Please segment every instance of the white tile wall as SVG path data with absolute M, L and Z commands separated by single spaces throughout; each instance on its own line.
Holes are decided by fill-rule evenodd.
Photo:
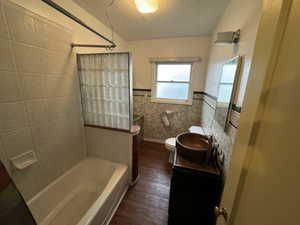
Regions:
M 49 121 L 51 122 L 46 122 L 38 124 L 33 125 L 32 127 L 32 131 L 34 142 L 35 145 L 37 149 L 41 147 L 42 146 L 47 145 L 52 142 L 54 138 L 57 131 L 57 127 L 55 127 L 55 125 L 54 121 Z
M 0 38 L 2 38 L 9 39 L 9 35 L 8 30 L 7 23 L 5 19 L 4 12 L 4 10 L 1 4 L 0 6 Z
M 0 86 L 0 102 L 9 102 L 21 100 L 22 98 L 21 80 L 17 73 L 13 72 L 4 71 L 0 71 L 0 81 L 1 79 Z
M 0 129 L 1 133 L 4 132 L 8 132 L 14 130 L 20 129 L 28 125 L 27 114 L 26 115 L 25 104 L 22 102 L 12 102 L 8 103 L 1 103 L 0 106 Z
M 72 70 L 75 65 L 74 61 L 75 62 L 73 57 L 70 57 L 70 50 L 69 46 L 71 45 L 66 45 L 68 46 L 68 50 L 63 52 L 48 52 L 48 58 L 52 59 L 48 61 L 47 67 L 47 71 L 49 74 L 53 74 L 57 76 L 61 76 L 64 74 L 73 74 L 74 70 L 73 72 Z
M 71 115 L 72 113 L 73 108 L 76 107 L 74 103 L 74 98 L 70 97 L 61 97 L 57 98 L 52 98 L 47 100 L 47 104 L 48 110 L 47 108 L 48 115 L 49 120 L 53 120 L 56 118 L 60 118 L 64 116 L 65 115 Z
M 46 81 L 46 77 L 41 76 L 37 76 L 26 74 L 20 73 L 21 78 L 22 80 L 22 84 L 23 96 L 25 100 L 35 99 L 40 98 L 45 98 L 47 95 L 47 89 L 46 91 L 47 86 Z
M 69 45 L 72 41 L 72 40 L 70 35 L 60 35 L 61 33 L 65 33 L 66 31 L 59 26 L 57 26 L 54 24 L 50 25 L 50 23 L 47 28 L 47 36 L 46 34 L 47 40 L 47 48 L 56 52 L 63 52 L 70 49 L 70 45 Z
M 70 47 L 72 36 L 68 30 L 20 7 L 0 0 L 0 133 L 0 158 L 5 164 L 26 200 L 32 197 L 60 175 L 80 161 L 86 154 L 83 127 L 81 122 L 80 109 L 77 99 L 79 95 L 78 90 L 78 84 L 75 72 L 76 66 L 75 56 Z M 39 161 L 35 164 L 21 171 L 12 168 L 8 159 L 30 150 L 35 151 Z
M 9 25 L 9 27 L 13 40 L 23 43 L 40 47 L 46 47 L 46 24 L 42 22 L 38 22 L 40 21 L 34 17 L 30 13 L 26 11 L 26 12 L 20 8 L 19 9 L 8 5 L 5 9 L 5 11 Z
M 73 95 L 75 82 L 73 77 L 69 78 L 70 77 L 65 77 L 61 78 L 57 77 L 49 77 L 47 80 L 47 88 L 46 86 L 47 92 L 47 97 L 57 97 L 68 96 Z
M 0 70 L 9 71 L 16 71 L 16 69 L 14 65 L 13 55 L 12 54 L 11 41 L 8 41 L 10 40 L 0 38 Z
M 38 100 L 34 100 L 26 101 L 26 108 L 30 125 L 42 124 L 49 120 L 49 113 L 46 99 L 36 99 Z M 54 108 L 56 107 L 54 106 L 53 106 Z
M 44 49 L 36 47 L 31 47 L 33 46 L 18 43 L 14 43 L 14 47 L 13 49 L 16 60 L 18 71 L 22 71 L 24 73 L 38 73 L 43 74 L 47 73 L 48 63 L 49 60 L 47 51 Z
M 208 96 L 204 96 L 204 100 L 202 106 L 202 126 L 207 133 L 212 134 L 214 135 L 218 142 L 220 150 L 222 150 L 225 156 L 225 169 L 227 170 L 229 166 L 230 160 L 231 158 L 232 148 L 237 131 L 237 129 L 232 126 L 229 126 L 227 131 L 225 134 L 224 129 L 224 128 L 219 125 L 214 119 L 216 101 Z
M 34 146 L 32 137 L 31 130 L 28 126 L 24 128 L 20 129 L 10 132 L 3 134 L 2 139 L 3 137 L 3 145 L 6 152 L 8 158 L 14 157 L 19 155 L 25 152 L 34 150 Z

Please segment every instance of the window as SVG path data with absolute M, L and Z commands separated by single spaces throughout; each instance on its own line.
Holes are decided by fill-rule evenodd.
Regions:
M 226 63 L 223 67 L 222 70 L 222 76 L 219 85 L 218 102 L 223 103 L 229 103 L 231 99 L 232 91 L 236 73 L 237 65 L 235 59 L 234 61 Z
M 154 102 L 168 103 L 183 104 L 192 104 L 192 93 L 191 80 L 192 63 L 178 63 L 180 62 L 172 63 L 162 63 L 156 62 L 158 63 L 154 63 L 154 72 L 152 100 Z
M 81 94 L 81 99 L 84 123 L 86 125 L 105 127 L 126 130 L 130 130 L 131 126 L 131 101 L 130 88 L 131 90 L 130 81 L 130 55 L 127 53 L 101 53 L 97 54 L 78 54 L 78 70 Z

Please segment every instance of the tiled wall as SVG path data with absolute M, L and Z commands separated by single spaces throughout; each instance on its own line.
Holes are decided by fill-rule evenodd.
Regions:
M 0 22 L 0 157 L 7 167 L 26 200 L 30 198 L 85 156 L 85 149 L 80 112 L 80 102 L 78 93 L 77 80 L 75 73 L 75 58 L 70 47 L 72 36 L 66 29 L 17 6 L 1 1 Z M 9 159 L 27 151 L 34 151 L 38 158 L 38 162 L 22 171 L 14 169 Z
M 167 138 L 174 137 L 179 133 L 187 131 L 190 126 L 195 125 L 200 125 L 205 129 L 206 133 L 214 135 L 220 146 L 220 150 L 224 151 L 225 159 L 225 167 L 228 168 L 232 147 L 237 130 L 233 125 L 230 125 L 227 132 L 225 133 L 223 128 L 214 120 L 215 108 L 216 100 L 202 93 L 194 93 L 193 102 L 193 106 L 187 105 L 164 104 L 151 102 L 151 91 L 145 91 L 135 90 L 133 95 L 134 99 L 134 114 L 140 115 L 144 115 L 144 139 L 152 141 L 163 141 Z M 170 110 L 174 112 L 169 116 L 170 126 L 169 128 L 165 127 L 161 121 L 160 114 L 167 110 Z M 232 111 L 231 124 L 237 125 L 238 123 L 239 113 Z
M 202 94 L 194 93 L 192 105 L 169 104 L 155 103 L 151 102 L 151 90 L 134 90 L 133 94 L 134 104 L 133 102 L 134 110 L 134 114 L 140 115 L 144 115 L 144 138 L 149 140 L 162 141 L 170 137 L 174 137 L 180 133 L 187 131 L 190 126 L 195 125 L 199 125 L 201 121 L 202 98 Z M 170 127 L 165 127 L 161 121 L 161 113 L 168 111 L 166 110 L 173 111 L 168 117 L 170 123 Z
M 225 62 L 231 58 L 237 56 L 242 56 L 242 64 L 238 80 L 237 90 L 234 101 L 237 106 L 242 107 L 252 62 L 252 57 L 258 28 L 261 15 L 262 5 L 263 1 L 259 0 L 248 1 L 240 0 L 231 0 L 220 19 L 215 29 L 210 47 L 210 56 L 208 62 L 206 81 L 204 91 L 213 96 L 217 96 L 219 84 L 222 68 Z M 232 147 L 238 129 L 231 126 L 225 134 L 222 127 L 212 119 L 214 115 L 214 109 L 215 100 L 207 96 L 203 102 L 202 120 L 204 125 L 212 130 L 213 134 L 217 137 L 219 143 L 226 156 L 225 164 L 228 167 L 231 156 Z M 238 44 L 226 45 L 215 45 L 217 33 L 228 30 L 237 30 L 237 28 L 241 30 L 240 40 Z M 231 119 L 235 127 L 239 118 L 239 113 L 234 112 Z M 212 108 L 208 106 L 208 104 L 213 106 Z
M 224 127 L 220 126 L 214 119 L 216 101 L 214 98 L 207 96 L 203 96 L 202 113 L 202 126 L 208 134 L 213 134 L 217 141 L 220 147 L 220 150 L 223 151 L 225 158 L 225 168 L 227 169 L 229 165 L 230 160 L 232 151 L 232 145 L 234 144 L 234 140 L 236 135 L 237 130 L 238 129 L 234 126 L 238 124 L 239 115 L 240 114 L 234 111 L 232 113 L 230 125 L 229 124 L 228 129 L 225 133 L 224 131 Z

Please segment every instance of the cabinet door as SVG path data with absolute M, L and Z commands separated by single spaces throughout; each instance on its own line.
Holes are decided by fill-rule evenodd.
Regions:
M 176 169 L 175 167 L 173 174 L 171 182 L 170 196 L 169 209 L 169 225 L 185 224 L 194 225 L 198 225 L 202 224 L 209 225 L 213 225 L 215 222 L 214 206 L 218 204 L 218 200 L 220 199 L 220 193 L 221 185 L 219 177 L 217 176 L 205 173 L 197 172 L 181 169 Z

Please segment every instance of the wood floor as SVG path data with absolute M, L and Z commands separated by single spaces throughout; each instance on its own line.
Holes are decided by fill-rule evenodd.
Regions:
M 168 162 L 168 153 L 162 144 L 158 144 L 147 142 L 142 142 L 140 151 L 139 152 L 139 168 L 140 178 L 138 182 L 134 187 L 130 188 L 119 207 L 110 224 L 111 225 L 166 225 L 168 218 L 168 206 L 169 194 L 171 171 L 172 171 L 171 166 Z

